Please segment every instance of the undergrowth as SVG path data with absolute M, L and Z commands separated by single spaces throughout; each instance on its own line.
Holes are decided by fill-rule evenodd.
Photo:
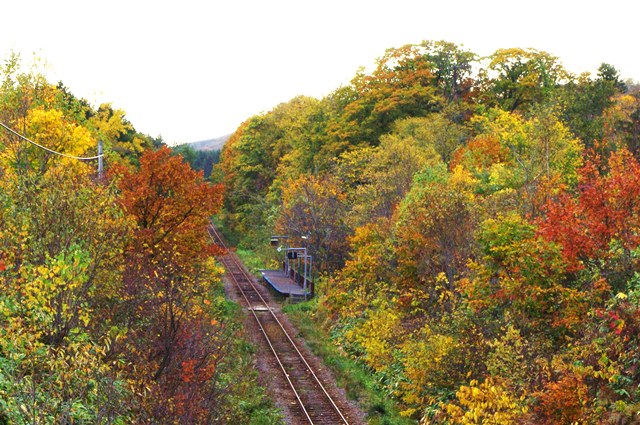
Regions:
M 394 400 L 388 396 L 387 392 L 380 387 L 375 377 L 365 366 L 346 356 L 333 342 L 330 335 L 314 320 L 318 302 L 315 299 L 305 303 L 283 305 L 283 310 L 297 329 L 301 332 L 307 344 L 314 354 L 320 357 L 326 366 L 330 368 L 337 381 L 338 386 L 345 389 L 348 398 L 355 401 L 366 414 L 368 425 L 415 425 L 416 421 L 401 416 Z

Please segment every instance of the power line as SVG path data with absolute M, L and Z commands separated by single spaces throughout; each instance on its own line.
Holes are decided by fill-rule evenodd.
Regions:
M 68 158 L 82 161 L 87 160 L 93 160 L 102 158 L 105 155 L 101 153 L 98 155 L 90 157 L 81 157 L 70 155 L 64 153 L 58 152 L 46 147 L 39 144 L 17 132 L 12 129 L 0 121 L 0 126 L 13 134 L 30 143 L 44 150 L 57 155 Z

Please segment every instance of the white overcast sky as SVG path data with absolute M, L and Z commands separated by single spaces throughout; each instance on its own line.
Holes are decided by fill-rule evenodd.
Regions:
M 167 143 L 193 142 L 229 134 L 244 120 L 299 95 L 322 97 L 351 80 L 360 66 L 371 67 L 387 48 L 428 40 L 444 40 L 456 43 L 480 55 L 489 55 L 499 48 L 530 47 L 554 54 L 572 73 L 594 72 L 602 62 L 610 63 L 620 71 L 622 77 L 640 81 L 640 62 L 638 28 L 640 0 L 541 0 L 533 1 L 503 0 L 314 0 L 178 0 L 174 1 L 120 0 L 19 0 L 2 2 L 0 27 L 0 54 L 3 60 L 11 50 L 19 52 L 26 61 L 33 53 L 49 62 L 51 83 L 62 81 L 76 96 L 85 98 L 95 105 L 106 101 L 123 110 L 137 130 L 152 136 L 162 135 Z

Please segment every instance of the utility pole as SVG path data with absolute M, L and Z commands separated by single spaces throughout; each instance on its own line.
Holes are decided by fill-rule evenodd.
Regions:
M 102 181 L 103 175 L 103 146 L 102 141 L 100 138 L 98 141 L 98 179 Z

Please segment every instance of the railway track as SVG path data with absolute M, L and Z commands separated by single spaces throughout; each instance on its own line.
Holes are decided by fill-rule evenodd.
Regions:
M 328 425 L 349 424 L 348 420 L 329 393 L 303 354 L 287 331 L 267 300 L 262 296 L 253 277 L 248 274 L 237 257 L 233 253 L 228 251 L 223 239 L 214 227 L 210 225 L 209 233 L 213 241 L 225 250 L 225 254 L 217 258 L 223 264 L 246 307 L 254 318 L 286 382 L 284 388 L 280 388 L 281 396 L 286 399 L 292 418 L 296 424 L 307 424 Z

